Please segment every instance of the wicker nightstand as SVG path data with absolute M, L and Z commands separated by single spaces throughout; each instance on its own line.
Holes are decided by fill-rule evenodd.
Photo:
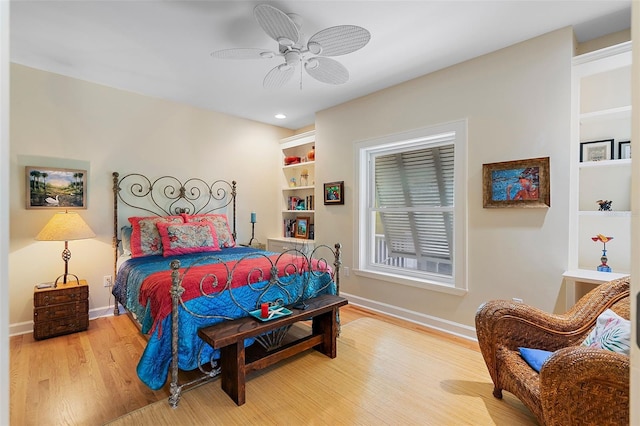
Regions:
M 86 330 L 89 322 L 88 313 L 88 301 L 89 289 L 86 280 L 72 281 L 65 284 L 58 284 L 57 288 L 34 288 L 34 338 L 38 340 L 60 335 Z

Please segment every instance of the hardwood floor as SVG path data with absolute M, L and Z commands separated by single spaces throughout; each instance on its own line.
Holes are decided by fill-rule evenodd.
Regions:
M 10 417 L 12 425 L 68 424 L 73 425 L 102 424 L 139 408 L 167 398 L 169 394 L 167 386 L 158 391 L 152 391 L 140 382 L 136 374 L 136 364 L 146 342 L 129 318 L 123 315 L 92 320 L 88 331 L 35 342 L 31 334 L 11 337 L 10 342 L 11 386 Z M 400 320 L 380 315 L 352 306 L 341 308 L 341 320 L 343 325 L 362 317 L 371 317 L 440 338 L 478 352 L 477 344 Z
M 136 370 L 138 359 L 144 348 L 145 340 L 128 317 L 123 315 L 116 317 L 108 317 L 92 320 L 87 331 L 35 342 L 31 334 L 10 337 L 10 419 L 12 425 L 93 425 L 102 424 L 118 416 L 167 397 L 169 393 L 167 389 L 154 392 L 137 379 Z

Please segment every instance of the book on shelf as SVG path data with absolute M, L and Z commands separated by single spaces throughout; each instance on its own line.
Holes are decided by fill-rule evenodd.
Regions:
M 310 195 L 303 198 L 296 196 L 289 196 L 287 200 L 287 210 L 314 210 L 314 196 Z
M 306 210 L 314 210 L 314 197 L 313 195 L 309 195 L 305 197 L 305 202 Z
M 284 219 L 283 224 L 283 233 L 284 237 L 291 238 L 295 237 L 295 231 L 296 219 Z

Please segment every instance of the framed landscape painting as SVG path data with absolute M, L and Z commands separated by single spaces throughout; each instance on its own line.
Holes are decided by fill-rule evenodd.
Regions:
M 294 238 L 302 238 L 307 239 L 309 235 L 309 225 L 310 217 L 297 217 L 296 220 L 295 231 Z
M 69 209 L 87 209 L 86 199 L 87 175 L 87 170 L 55 168 L 47 167 L 26 166 L 26 209 L 58 209 L 62 208 Z
M 525 208 L 550 207 L 549 157 L 531 159 L 483 164 L 483 207 L 490 208 L 510 207 Z

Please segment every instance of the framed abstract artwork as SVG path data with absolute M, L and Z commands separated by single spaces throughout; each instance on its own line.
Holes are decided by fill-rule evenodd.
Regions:
M 536 158 L 495 163 L 483 164 L 483 208 L 537 208 L 550 206 L 549 157 Z
M 339 204 L 344 204 L 344 181 L 339 181 L 337 182 L 324 183 L 324 205 Z

